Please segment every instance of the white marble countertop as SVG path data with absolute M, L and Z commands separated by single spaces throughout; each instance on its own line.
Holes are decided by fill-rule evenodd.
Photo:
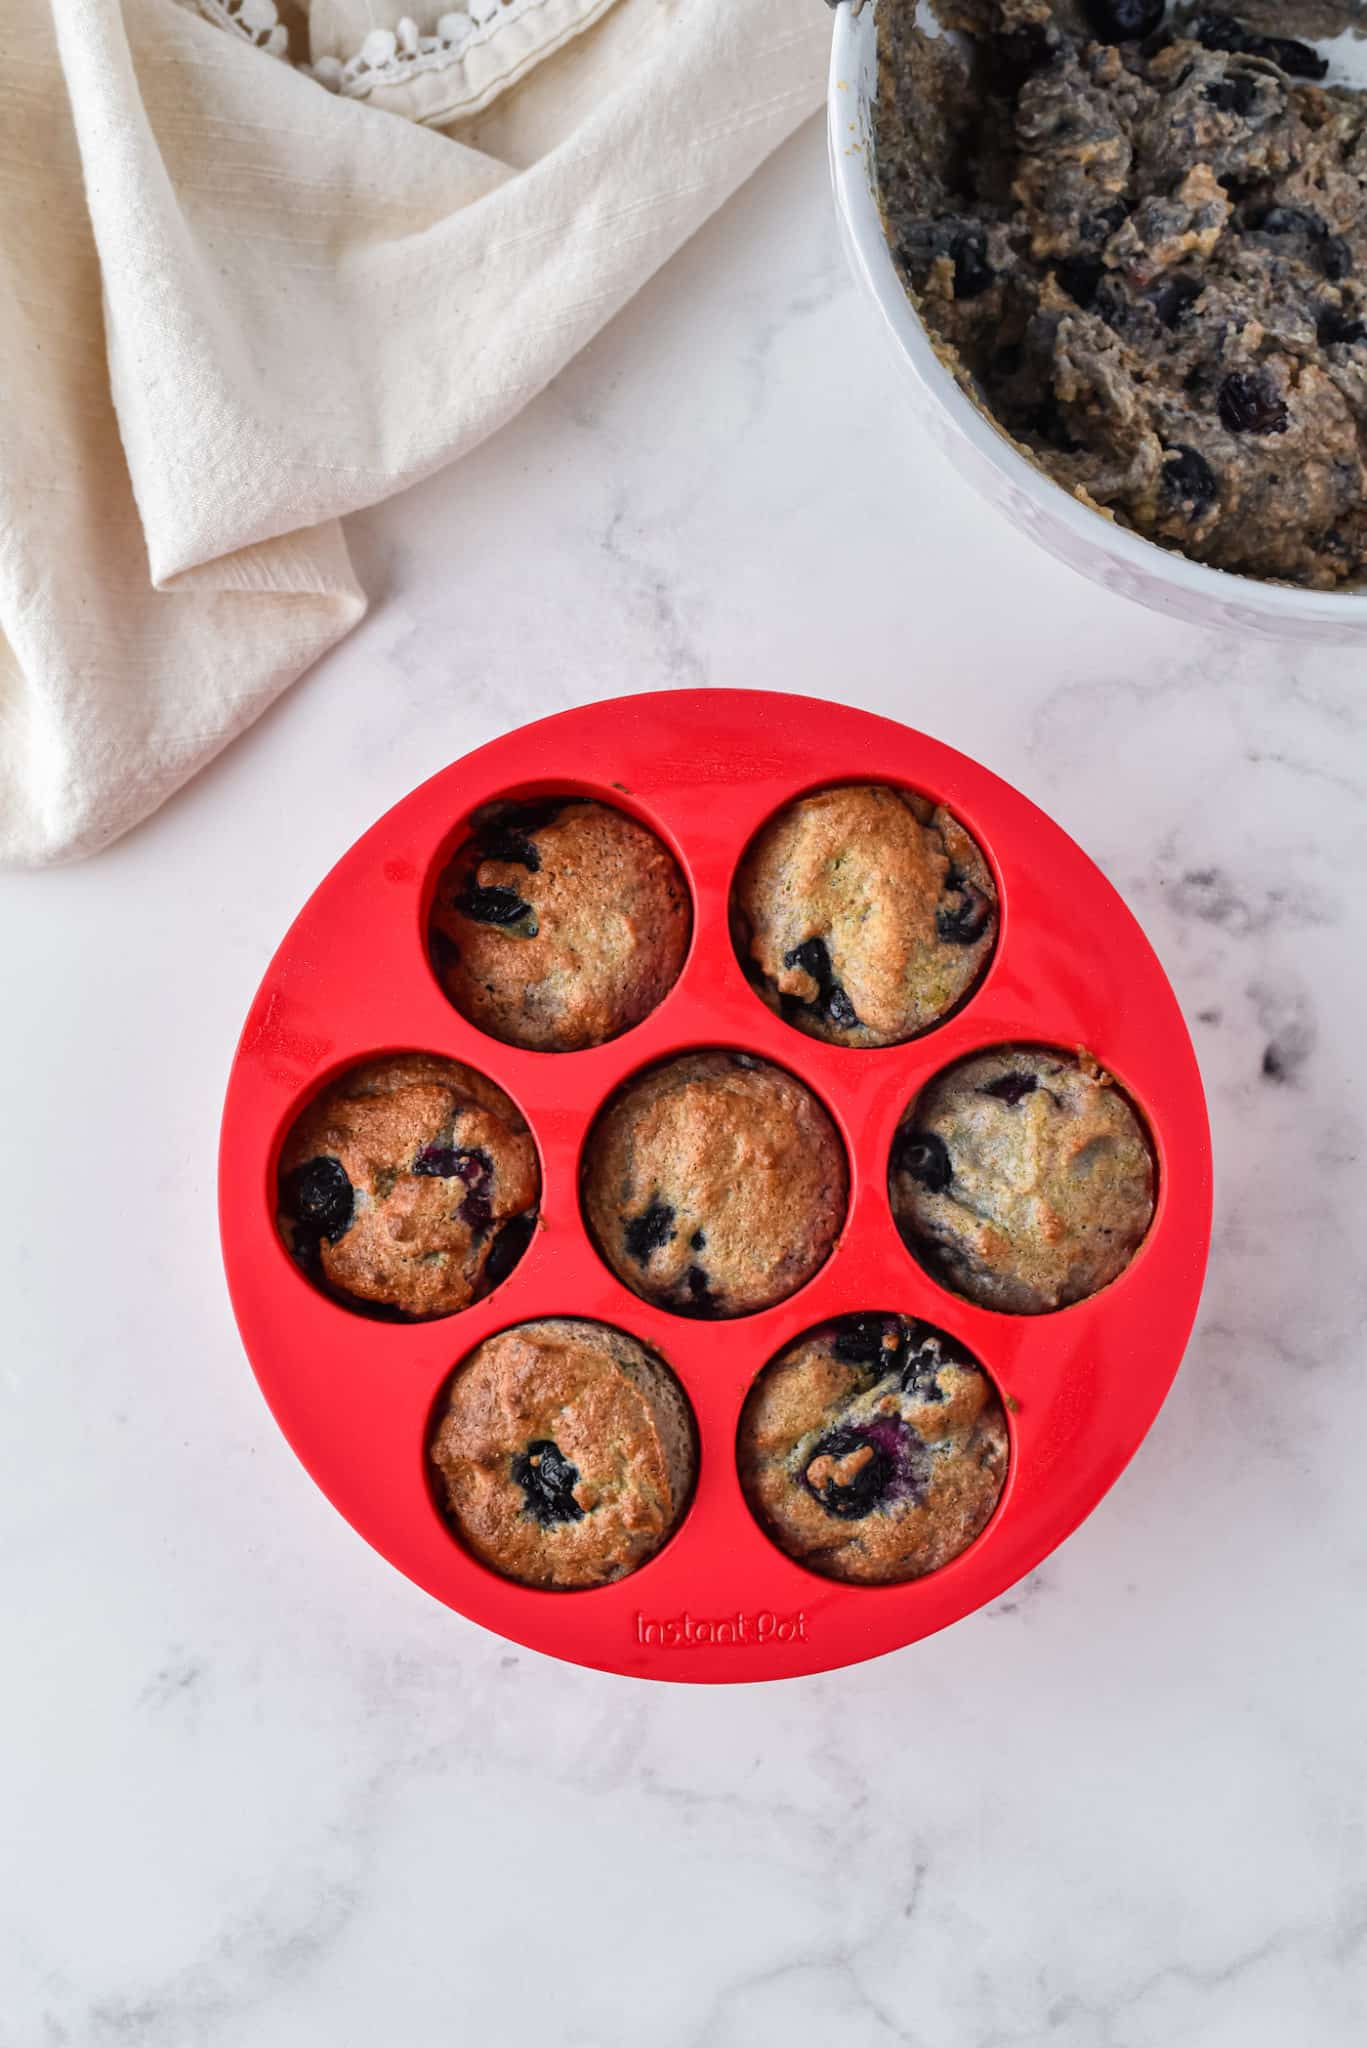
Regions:
M 981 508 L 922 435 L 841 266 L 814 122 L 523 419 L 461 467 L 351 526 L 374 611 L 357 634 L 155 821 L 86 867 L 4 881 L 3 1379 L 0 2006 L 2 2048 L 627 2048 L 839 2043 L 845 2048 L 1349 2048 L 1367 2032 L 1363 1439 L 1367 901 L 1367 691 L 1358 657 L 1204 637 L 1089 588 Z M 271 1424 L 238 1346 L 219 1269 L 213 1204 L 217 1114 L 237 1029 L 268 956 L 303 897 L 358 831 L 438 764 L 529 716 L 597 696 L 685 682 L 793 687 L 894 713 L 977 755 L 1055 813 L 1130 897 L 1188 1008 L 1210 1090 L 1219 1171 L 1216 1252 L 1196 1341 L 1156 1431 L 1101 1510 L 1027 1585 L 938 1638 L 858 1669 L 780 1687 L 654 1688 L 517 1652 L 431 1602 L 367 1549 L 314 1491 Z

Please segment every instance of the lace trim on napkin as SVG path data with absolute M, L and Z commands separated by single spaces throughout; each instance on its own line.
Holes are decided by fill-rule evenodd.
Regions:
M 375 30 L 368 34 L 357 53 L 346 62 L 326 57 L 311 68 L 311 74 L 332 89 L 361 98 L 380 85 L 400 85 L 419 72 L 441 69 L 464 58 L 472 48 L 485 45 L 509 26 L 541 8 L 546 0 L 467 0 L 467 9 L 442 13 L 433 33 L 420 33 L 411 17 L 401 18 L 395 30 Z
M 275 0 L 197 0 L 200 13 L 220 26 L 239 34 L 254 45 L 273 55 L 289 59 L 288 31 L 279 20 Z
M 372 29 L 351 59 L 324 56 L 312 65 L 300 63 L 296 66 L 332 92 L 363 99 L 379 88 L 402 88 L 426 74 L 460 67 L 506 32 L 549 6 L 549 0 L 465 0 L 465 7 L 441 13 L 432 32 L 421 32 L 412 17 L 401 17 L 394 29 Z M 279 18 L 275 0 L 195 0 L 201 14 L 268 53 L 292 62 L 288 31 Z M 538 58 L 566 39 L 564 20 L 551 23 L 545 49 L 529 49 L 526 30 L 510 50 L 506 72 L 486 61 L 477 80 L 471 79 L 465 108 L 456 80 L 442 96 L 441 119 L 487 102 L 500 86 L 525 72 L 530 58 Z M 612 4 L 612 0 L 577 0 L 571 31 L 586 27 Z M 419 118 L 433 119 L 432 110 L 423 108 Z

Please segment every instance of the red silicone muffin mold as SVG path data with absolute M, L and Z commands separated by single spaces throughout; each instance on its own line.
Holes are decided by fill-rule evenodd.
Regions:
M 568 711 L 502 737 L 440 772 L 381 819 L 336 865 L 287 933 L 252 1005 L 229 1079 L 219 1164 L 224 1263 L 244 1344 L 275 1417 L 314 1480 L 372 1546 L 441 1601 L 511 1640 L 574 1662 L 623 1674 L 700 1682 L 776 1679 L 852 1663 L 926 1636 L 999 1595 L 1066 1538 L 1112 1485 L 1150 1428 L 1178 1367 L 1199 1300 L 1209 1239 L 1212 1162 L 1197 1061 L 1174 995 L 1138 924 L 1100 871 L 1048 817 L 985 768 L 898 723 L 845 707 L 779 693 L 721 690 L 645 694 Z M 849 1586 L 818 1577 L 779 1552 L 748 1511 L 734 1464 L 739 1413 L 755 1376 L 793 1339 L 832 1316 L 880 1309 L 922 1318 L 960 1339 L 996 1382 L 1008 1409 L 1011 1461 L 997 1513 L 969 1550 L 927 1578 L 889 1586 Z M 489 1334 L 540 1316 L 587 1316 L 629 1332 L 657 1351 L 682 1381 L 699 1426 L 699 1472 L 691 1508 L 668 1544 L 632 1577 L 585 1592 L 532 1591 L 476 1563 L 439 1513 L 426 1468 L 430 1418 L 453 1369 Z M 581 1150 L 601 1107 L 624 1080 L 670 1054 L 720 1045 L 755 1053 L 802 1078 L 836 1119 L 851 1169 L 848 1219 L 834 1252 L 806 1285 L 773 1308 L 724 1322 L 690 1320 L 641 1300 L 614 1277 L 589 1240 L 578 1199 Z M 1032 1318 L 983 1309 L 939 1285 L 900 1241 L 886 1192 L 890 1146 L 905 1107 L 938 1071 L 977 1050 L 1019 1043 L 1085 1047 L 1115 1076 L 1146 1121 L 1158 1165 L 1155 1220 L 1128 1270 L 1097 1296 Z M 347 1066 L 414 1049 L 474 1065 L 513 1097 L 535 1136 L 543 1175 L 539 1229 L 511 1275 L 466 1311 L 420 1324 L 376 1322 L 317 1292 L 289 1258 L 275 1230 L 275 1168 L 282 1140 L 305 1102 Z M 728 931 L 732 874 L 756 829 L 797 795 L 837 781 L 898 782 L 943 802 L 979 841 L 997 877 L 1002 908 L 997 946 L 978 985 L 947 1022 L 902 1045 L 859 1051 L 813 1040 L 770 1011 L 744 977 Z M 680 978 L 650 1017 L 609 1043 L 574 1053 L 531 1052 L 489 1038 L 448 1003 L 427 961 L 430 892 L 472 812 L 494 798 L 581 793 L 619 806 L 652 827 L 675 853 L 693 895 L 693 938 Z

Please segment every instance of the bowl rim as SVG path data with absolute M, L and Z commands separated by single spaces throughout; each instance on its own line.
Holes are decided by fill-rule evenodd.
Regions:
M 862 80 L 876 61 L 874 39 L 879 0 L 836 0 L 828 93 L 828 141 L 833 187 L 852 265 L 862 287 L 880 313 L 888 333 L 925 391 L 977 453 L 1036 505 L 1045 518 L 1142 579 L 1156 579 L 1188 595 L 1207 611 L 1241 608 L 1284 626 L 1298 623 L 1351 627 L 1359 623 L 1367 630 L 1367 585 L 1332 591 L 1316 591 L 1257 579 L 1203 564 L 1129 530 L 1078 499 L 1032 463 L 962 387 L 936 352 L 924 323 L 897 270 L 885 236 L 873 186 L 872 137 L 866 122 Z

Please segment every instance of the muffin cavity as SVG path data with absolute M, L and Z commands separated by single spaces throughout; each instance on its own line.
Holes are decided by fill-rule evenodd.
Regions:
M 556 1590 L 605 1585 L 640 1568 L 670 1539 L 686 1510 L 697 1472 L 697 1438 L 690 1406 L 674 1374 L 656 1353 L 624 1333 L 587 1319 L 546 1318 L 509 1329 L 483 1342 L 456 1372 L 440 1404 L 428 1446 L 437 1503 L 463 1544 L 488 1567 L 527 1586 Z
M 633 1292 L 679 1315 L 725 1317 L 753 1313 L 787 1297 L 810 1278 L 830 1253 L 845 1215 L 848 1181 L 844 1149 L 829 1116 L 815 1096 L 785 1071 L 749 1056 L 713 1050 L 675 1058 L 631 1080 L 612 1098 L 595 1125 L 585 1150 L 582 1180 L 584 1211 L 591 1235 L 609 1267 Z
M 539 1172 L 530 1132 L 510 1099 L 485 1077 L 458 1063 L 410 1053 L 352 1069 L 305 1109 L 285 1141 L 278 1176 L 278 1228 L 295 1262 L 314 1284 L 355 1309 L 400 1320 L 442 1316 L 463 1309 L 507 1275 L 529 1242 L 539 1194 Z
M 977 1361 L 942 1330 L 898 1314 L 850 1315 L 806 1334 L 763 1371 L 747 1399 L 738 1436 L 738 1471 L 751 1508 L 771 1539 L 794 1559 L 827 1576 L 853 1583 L 891 1583 L 922 1575 L 955 1558 L 982 1532 L 1000 1497 L 1008 1463 L 1008 1434 L 1000 1397 Z
M 1004 1048 L 972 1057 L 937 1077 L 910 1108 L 894 1142 L 889 1170 L 893 1214 L 908 1246 L 942 1283 L 985 1307 L 1023 1314 L 1046 1313 L 1085 1299 L 1119 1277 L 1144 1239 L 1154 1212 L 1154 1167 L 1147 1134 L 1134 1107 L 1089 1054 L 1071 1056 L 1037 1048 Z
M 471 833 L 439 877 L 430 920 L 429 945 L 433 967 L 449 1000 L 472 1022 L 502 1041 L 542 1051 L 567 1052 L 602 1043 L 639 1023 L 666 996 L 682 965 L 691 929 L 691 908 L 682 875 L 671 854 L 648 828 L 609 805 L 583 798 L 551 797 L 524 803 L 497 803 L 476 816 Z
M 806 1034 L 851 1047 L 885 1046 L 903 1041 L 933 1027 L 963 1001 L 979 979 L 995 943 L 998 915 L 996 888 L 981 850 L 950 812 L 915 793 L 880 785 L 840 785 L 800 799 L 771 820 L 748 849 L 737 874 L 732 903 L 733 938 L 743 967 L 768 1004 Z

